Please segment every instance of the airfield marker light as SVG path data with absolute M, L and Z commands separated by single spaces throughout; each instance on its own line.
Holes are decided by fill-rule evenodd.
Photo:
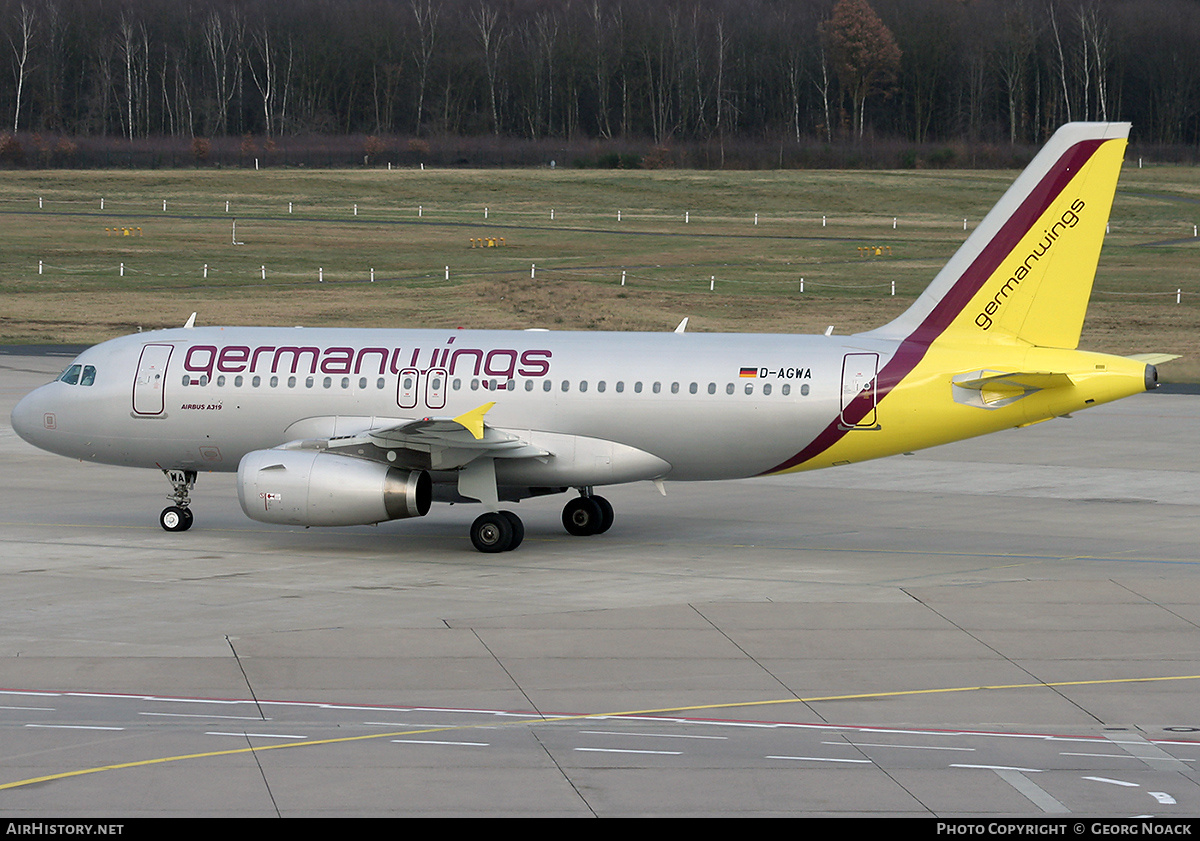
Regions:
M 895 282 L 893 279 L 891 282 L 891 295 L 895 297 Z
M 535 264 L 531 264 L 531 272 L 530 276 L 532 280 L 533 279 L 535 278 L 535 272 L 536 268 Z
M 715 276 L 710 276 L 710 291 L 715 291 Z
M 1176 303 L 1179 304 L 1181 303 L 1181 289 L 1177 289 L 1176 298 Z
M 626 282 L 626 271 L 622 269 L 621 280 L 621 286 L 625 286 Z
M 293 211 L 293 203 L 291 202 L 289 202 L 289 213 L 290 215 Z
M 38 271 L 39 275 L 43 275 L 43 261 L 39 259 L 39 269 Z
M 43 199 L 40 195 L 39 198 L 39 209 L 43 209 Z
M 104 209 L 104 200 L 102 197 L 100 200 L 100 210 L 103 211 Z
M 375 274 L 373 266 L 370 270 L 370 282 L 375 282 Z
M 754 221 L 754 225 L 757 226 L 758 224 L 759 214 L 755 212 Z
M 968 219 L 964 218 L 963 223 L 963 231 L 967 230 L 967 220 Z
M 318 280 L 323 283 L 323 268 L 319 266 L 318 273 Z
M 550 217 L 551 221 L 553 221 L 555 216 L 555 212 L 553 208 L 550 212 Z
M 800 278 L 799 287 L 799 292 L 802 293 L 804 292 L 804 278 L 802 277 Z
M 423 206 L 419 206 L 418 210 L 418 214 L 419 218 L 423 216 Z
M 207 280 L 208 274 L 208 264 L 204 264 L 203 267 L 203 278 Z
M 617 221 L 620 222 L 621 220 L 621 212 L 622 211 L 618 210 L 617 217 Z
M 1193 226 L 1193 236 L 1194 238 L 1198 236 L 1198 227 L 1195 223 Z
M 162 205 L 163 203 L 163 212 L 166 212 L 167 206 L 167 202 L 164 198 Z
M 354 216 L 358 216 L 358 207 L 356 203 L 355 203 L 353 207 L 354 209 Z
M 225 212 L 228 213 L 230 208 L 230 203 L 228 199 L 225 203 Z
M 685 224 L 688 224 L 690 220 L 690 212 L 685 212 Z
M 261 277 L 265 282 L 265 265 L 261 265 L 263 266 L 260 266 Z
M 895 216 L 893 219 L 893 229 L 895 230 L 897 227 L 897 219 Z
M 120 276 L 124 278 L 125 268 L 124 264 L 122 261 L 120 264 Z
M 445 279 L 449 281 L 449 268 L 447 265 L 445 268 Z
M 485 220 L 488 219 L 489 213 L 489 208 L 485 207 L 485 211 L 484 214 Z
M 826 218 L 823 214 L 822 219 L 822 227 L 826 227 Z

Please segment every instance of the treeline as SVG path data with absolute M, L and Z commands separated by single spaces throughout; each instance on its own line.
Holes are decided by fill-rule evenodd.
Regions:
M 744 0 L 188 0 L 3 0 L 0 4 L 0 41 L 9 73 L 0 72 L 0 111 L 16 139 L 36 134 L 43 149 L 68 154 L 76 138 L 254 138 L 253 149 L 271 149 L 278 139 L 304 134 L 414 138 L 489 138 L 636 141 L 665 150 L 675 143 L 705 143 L 724 154 L 726 144 L 806 144 L 869 139 L 921 144 L 955 141 L 1020 145 L 1041 143 L 1061 122 L 1083 119 L 1131 120 L 1140 143 L 1188 145 L 1200 144 L 1200 4 L 1192 0 L 869 0 Z

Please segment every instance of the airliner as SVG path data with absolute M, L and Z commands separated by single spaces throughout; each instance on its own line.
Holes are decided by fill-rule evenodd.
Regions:
M 192 527 L 191 493 L 201 471 L 236 471 L 240 506 L 254 521 L 291 526 L 347 526 L 426 516 L 434 502 L 479 502 L 484 510 L 469 529 L 474 548 L 491 554 L 517 548 L 525 528 L 508 503 L 575 490 L 561 512 L 566 532 L 582 537 L 604 533 L 614 524 L 613 506 L 595 489 L 622 483 L 735 479 L 844 465 L 1031 424 L 1155 388 L 1160 353 L 1126 357 L 1077 350 L 1128 135 L 1128 123 L 1071 123 L 1059 129 L 910 308 L 893 321 L 871 331 L 845 336 L 706 334 L 677 329 L 660 333 L 291 328 L 196 326 L 194 314 L 183 327 L 116 338 L 84 351 L 53 381 L 25 396 L 12 411 L 12 429 L 36 447 L 81 460 L 162 470 L 172 488 L 160 525 L 178 533 Z

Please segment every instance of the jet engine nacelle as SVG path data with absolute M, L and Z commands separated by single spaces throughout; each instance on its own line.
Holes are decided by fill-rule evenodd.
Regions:
M 424 516 L 430 508 L 432 497 L 432 482 L 426 470 L 404 471 L 376 462 L 319 451 L 297 450 L 259 450 L 243 456 L 238 469 L 238 494 L 240 503 L 247 516 L 258 521 L 276 524 L 315 526 L 362 525 L 403 518 Z

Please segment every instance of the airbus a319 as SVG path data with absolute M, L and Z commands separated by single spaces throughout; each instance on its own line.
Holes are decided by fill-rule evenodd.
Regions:
M 469 529 L 474 546 L 485 553 L 515 549 L 525 534 L 521 519 L 505 505 L 532 497 L 576 491 L 561 512 L 566 531 L 579 536 L 602 534 L 614 523 L 613 507 L 595 490 L 619 483 L 736 479 L 849 464 L 1042 421 L 1156 387 L 1158 354 L 1127 358 L 1076 350 L 1128 136 L 1129 125 L 1077 123 L 1061 127 L 906 313 L 878 329 L 846 337 L 737 334 L 203 327 L 193 325 L 113 339 L 83 352 L 59 377 L 23 398 L 12 412 L 12 427 L 30 444 L 76 459 L 162 470 L 172 485 L 172 503 L 159 516 L 163 529 L 183 532 L 193 525 L 191 493 L 199 472 L 236 470 L 239 501 L 247 516 L 266 523 L 311 526 L 357 525 L 427 515 L 433 502 L 480 502 L 484 510 Z

